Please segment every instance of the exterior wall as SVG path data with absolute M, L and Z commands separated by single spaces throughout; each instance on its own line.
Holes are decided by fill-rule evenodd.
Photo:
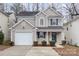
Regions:
M 0 14 L 0 25 L 2 30 L 4 34 L 4 38 L 5 40 L 8 39 L 8 30 L 9 32 L 8 23 L 8 17 L 1 13 Z
M 78 45 L 79 47 L 79 29 L 78 24 L 79 26 L 79 20 L 75 20 L 77 21 L 74 21 L 65 26 L 65 33 L 66 39 L 70 44 L 74 45 Z M 68 27 L 68 32 L 66 28 Z

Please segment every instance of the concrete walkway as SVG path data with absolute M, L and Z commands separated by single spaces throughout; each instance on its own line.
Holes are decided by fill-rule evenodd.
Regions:
M 58 56 L 58 53 L 56 51 L 51 48 L 53 47 L 39 47 L 25 46 L 16 46 L 9 48 L 3 51 L 0 51 L 0 56 Z
M 56 51 L 51 48 L 53 47 L 33 47 L 30 51 L 26 53 L 26 56 L 58 56 L 58 53 Z

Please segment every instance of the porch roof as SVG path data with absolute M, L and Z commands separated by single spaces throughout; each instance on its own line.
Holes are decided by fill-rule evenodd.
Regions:
M 64 28 L 61 26 L 51 26 L 53 27 L 50 26 L 48 27 L 38 27 L 37 31 L 44 31 L 55 32 L 61 32 Z
M 39 29 L 63 29 L 63 27 L 61 26 L 50 26 L 46 27 L 36 27 Z

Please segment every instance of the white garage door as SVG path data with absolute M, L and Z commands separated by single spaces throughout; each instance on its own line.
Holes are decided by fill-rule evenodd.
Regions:
M 15 33 L 15 45 L 32 45 L 33 43 L 32 37 L 32 33 Z

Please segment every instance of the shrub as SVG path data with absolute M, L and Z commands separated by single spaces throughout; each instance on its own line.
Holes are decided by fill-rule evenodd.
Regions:
M 34 46 L 38 46 L 38 41 L 34 41 L 33 44 Z
M 50 46 L 55 46 L 56 41 L 55 40 L 51 40 L 53 41 L 50 41 Z
M 0 31 L 0 44 L 2 44 L 4 40 L 4 35 L 2 31 Z
M 62 45 L 65 45 L 66 43 L 66 41 L 64 39 L 62 42 Z
M 47 43 L 44 39 L 42 42 L 42 46 L 46 46 L 47 44 Z

